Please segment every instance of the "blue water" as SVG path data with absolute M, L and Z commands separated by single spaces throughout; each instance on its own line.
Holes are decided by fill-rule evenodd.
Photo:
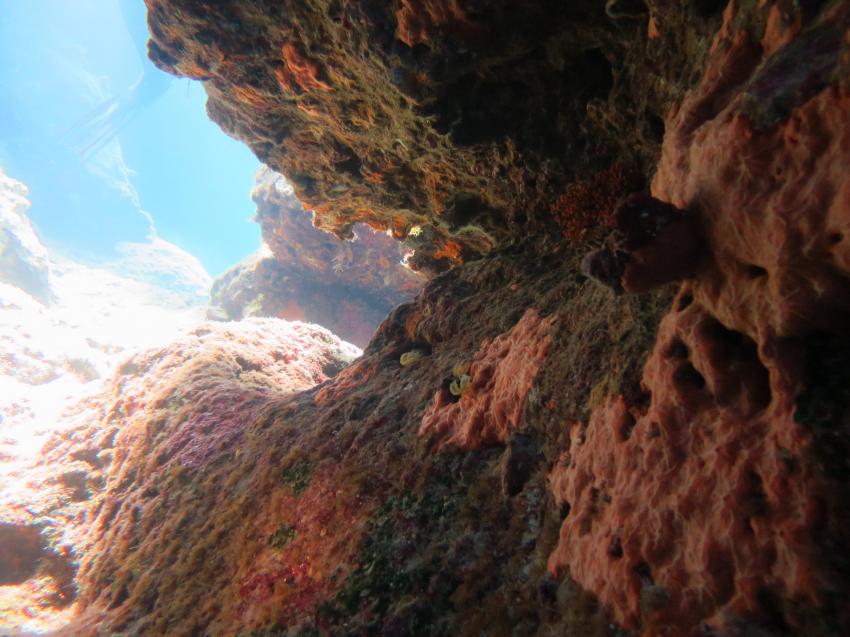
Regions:
M 139 51 L 147 37 L 143 0 L 0 0 L 0 164 L 6 173 L 30 187 L 31 218 L 48 245 L 97 257 L 111 257 L 120 241 L 145 241 L 151 234 L 176 244 L 196 256 L 211 274 L 216 275 L 259 247 L 259 229 L 251 220 L 255 210 L 249 196 L 258 162 L 245 146 L 228 137 L 205 116 L 205 94 L 200 83 L 174 79 L 156 69 Z

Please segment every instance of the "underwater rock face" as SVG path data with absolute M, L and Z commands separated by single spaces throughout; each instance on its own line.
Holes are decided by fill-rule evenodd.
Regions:
M 203 565 L 214 567 L 215 561 L 197 561 L 203 554 L 203 542 L 192 534 L 193 519 L 219 552 L 226 530 L 218 523 L 212 532 L 193 485 L 204 475 L 216 485 L 207 512 L 227 507 L 232 462 L 240 457 L 240 441 L 250 434 L 254 421 L 292 393 L 328 379 L 361 353 L 358 349 L 317 326 L 270 319 L 249 319 L 236 323 L 203 323 L 167 346 L 138 353 L 125 360 L 105 388 L 64 413 L 65 424 L 47 441 L 37 465 L 19 469 L 0 491 L 0 560 L 4 580 L 0 584 L 21 585 L 21 591 L 44 589 L 41 611 L 29 611 L 36 616 L 60 613 L 51 624 L 68 623 L 77 608 L 72 601 L 86 603 L 112 594 L 129 596 L 129 605 L 158 589 L 142 573 L 164 582 L 163 592 L 184 579 L 174 603 L 200 603 L 191 592 L 207 594 L 216 579 Z M 6 621 L 26 621 L 24 604 L 3 594 L 0 599 L 5 616 L 0 622 L 1 628 L 16 628 Z M 251 510 L 241 511 L 230 520 L 241 527 L 252 515 L 267 516 L 272 512 L 253 499 Z M 86 616 L 59 632 L 71 635 L 89 634 Z M 232 565 L 218 571 L 222 586 L 236 575 Z M 243 545 L 238 535 L 231 538 L 233 551 L 238 554 Z M 277 466 L 259 464 L 257 470 L 277 473 Z M 143 634 L 171 634 L 164 627 Z M 144 563 L 132 562 L 139 552 L 146 555 Z M 147 617 L 143 626 L 157 625 L 155 617 Z M 103 587 L 107 575 L 115 585 Z M 239 508 L 240 496 L 230 504 Z
M 512 1 L 447 0 L 276 2 L 237 0 L 213 4 L 197 0 L 148 0 L 152 61 L 165 71 L 205 81 L 210 116 L 229 134 L 244 141 L 266 165 L 285 175 L 320 227 L 349 238 L 355 222 L 390 232 L 415 250 L 411 266 L 433 273 L 482 255 L 545 223 L 551 205 L 576 176 L 586 176 L 615 163 L 651 168 L 661 140 L 664 110 L 701 67 L 703 38 L 716 26 L 716 10 L 688 11 L 666 4 L 654 8 L 657 37 L 648 42 L 646 18 L 623 23 L 607 15 L 603 1 L 577 0 L 568 5 L 550 0 Z
M 333 3 L 149 0 L 153 57 L 162 68 L 206 80 L 212 117 L 290 179 L 321 225 L 346 237 L 359 220 L 389 230 L 418 250 L 420 268 L 443 272 L 384 320 L 359 359 L 316 388 L 267 400 L 245 386 L 218 396 L 169 389 L 168 399 L 136 413 L 115 440 L 107 487 L 98 492 L 97 522 L 82 547 L 79 635 L 553 635 L 837 635 L 849 633 L 850 521 L 844 485 L 850 472 L 847 305 L 850 257 L 844 251 L 848 215 L 848 19 L 846 3 L 656 2 L 521 3 L 426 0 Z M 620 297 L 581 274 L 581 264 L 629 180 L 614 168 L 624 157 L 635 162 L 653 197 L 688 214 L 688 233 L 657 233 L 633 258 L 644 270 L 623 270 Z M 683 259 L 681 237 L 701 242 L 698 260 Z M 206 378 L 202 363 L 176 372 L 175 378 Z M 185 419 L 200 438 L 179 435 Z M 184 446 L 168 451 L 172 433 Z
M 246 634 L 292 630 L 318 633 L 475 635 L 483 631 L 500 633 L 519 622 L 521 632 L 580 629 L 605 636 L 607 616 L 570 581 L 559 587 L 547 572 L 547 559 L 557 537 L 558 513 L 546 492 L 546 427 L 558 428 L 559 412 L 585 414 L 584 397 L 566 396 L 560 387 L 564 373 L 580 388 L 626 384 L 651 342 L 651 332 L 628 331 L 622 316 L 657 318 L 669 302 L 669 293 L 612 300 L 607 292 L 577 274 L 577 253 L 536 254 L 533 247 L 464 266 L 430 282 L 415 302 L 400 306 L 383 322 L 363 356 L 317 387 L 288 396 L 266 372 L 275 351 L 265 339 L 240 364 L 226 341 L 210 355 L 187 359 L 185 343 L 131 359 L 122 369 L 104 417 L 109 441 L 102 472 L 106 484 L 95 491 L 80 547 L 79 604 L 82 614 L 68 629 L 73 635 Z M 488 427 L 474 434 L 485 444 L 435 447 L 419 430 L 436 390 L 457 371 L 460 361 L 470 361 L 476 413 Z M 587 346 L 622 350 L 617 364 L 574 355 Z M 246 322 L 208 325 L 223 339 L 228 331 Z M 564 612 L 553 602 L 541 600 L 541 589 L 563 598 Z M 402 355 L 416 349 L 422 354 L 411 362 L 402 365 Z M 509 385 L 516 388 L 516 401 L 503 394 Z
M 0 282 L 18 287 L 44 304 L 50 300 L 49 261 L 47 251 L 39 239 L 27 215 L 30 204 L 27 199 L 28 191 L 25 185 L 9 177 L 0 168 Z
M 345 241 L 313 227 L 311 214 L 305 210 L 283 178 L 264 168 L 259 174 L 253 196 L 257 206 L 257 219 L 262 227 L 263 241 L 269 248 L 247 259 L 219 277 L 213 286 L 211 304 L 223 309 L 225 318 L 237 320 L 245 316 L 272 316 L 289 320 L 301 320 L 322 325 L 344 339 L 363 347 L 390 310 L 400 303 L 412 299 L 425 279 L 402 264 L 407 252 L 399 242 L 362 224 L 355 225 L 353 239 Z
M 588 425 L 575 424 L 568 446 L 550 477 L 557 498 L 571 507 L 549 567 L 566 571 L 614 610 L 617 620 L 628 627 L 651 626 L 662 634 L 680 634 L 697 624 L 774 623 L 801 634 L 841 634 L 850 624 L 846 609 L 847 575 L 848 505 L 841 485 L 847 474 L 848 401 L 844 383 L 850 316 L 850 264 L 845 233 L 850 225 L 850 93 L 847 87 L 849 7 L 834 5 L 813 25 L 785 24 L 777 6 L 771 9 L 761 47 L 735 25 L 734 4 L 730 4 L 703 81 L 672 115 L 652 191 L 656 197 L 699 214 L 710 254 L 674 301 L 674 309 L 661 323 L 657 343 L 642 376 L 648 403 L 639 407 L 614 398 L 594 413 Z

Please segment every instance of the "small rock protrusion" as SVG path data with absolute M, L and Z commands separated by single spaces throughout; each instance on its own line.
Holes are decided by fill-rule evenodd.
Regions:
M 643 293 L 663 284 L 693 276 L 699 263 L 702 244 L 696 220 L 696 215 L 659 200 L 646 193 L 632 193 L 623 199 L 614 213 L 614 229 L 602 247 L 585 255 L 581 265 L 582 273 L 619 294 L 624 292 Z

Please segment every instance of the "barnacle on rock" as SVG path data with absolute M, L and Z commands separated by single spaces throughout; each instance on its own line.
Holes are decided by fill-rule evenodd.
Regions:
M 399 363 L 404 367 L 408 366 L 412 364 L 424 356 L 426 354 L 421 350 L 415 349 L 404 353 L 400 356 Z

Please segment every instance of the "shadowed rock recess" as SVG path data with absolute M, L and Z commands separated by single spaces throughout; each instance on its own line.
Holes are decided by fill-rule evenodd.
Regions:
M 232 382 L 223 392 L 208 387 L 208 407 L 195 409 L 190 385 L 116 435 L 78 542 L 78 617 L 69 635 L 291 636 L 332 635 L 832 636 L 850 634 L 850 518 L 845 484 L 850 474 L 850 6 L 847 2 L 466 0 L 149 0 L 150 56 L 161 69 L 205 82 L 210 117 L 290 181 L 319 226 L 345 238 L 360 221 L 404 241 L 412 265 L 432 277 L 415 299 L 390 312 L 360 358 L 314 388 L 286 396 Z M 180 409 L 192 418 L 192 432 L 173 429 Z M 183 434 L 179 453 L 156 441 Z

